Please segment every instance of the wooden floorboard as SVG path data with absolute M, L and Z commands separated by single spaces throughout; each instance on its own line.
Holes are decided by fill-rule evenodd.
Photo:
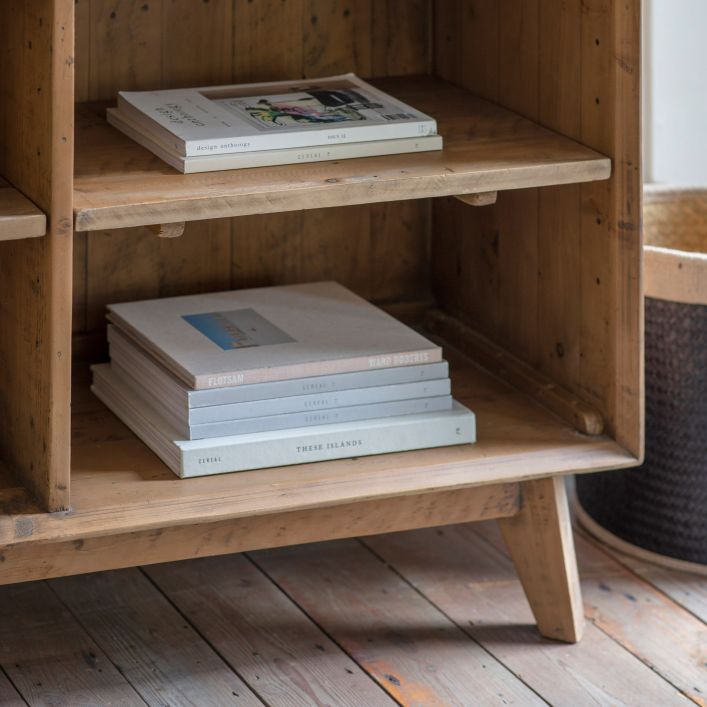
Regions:
M 52 580 L 48 583 L 67 608 L 149 706 L 189 707 L 202 704 L 252 707 L 263 704 L 234 671 L 222 660 L 139 569 L 127 569 Z
M 586 615 L 595 625 L 677 689 L 701 706 L 707 704 L 707 625 L 688 612 L 655 587 L 624 567 L 606 551 L 588 540 L 581 533 L 574 533 Z M 499 549 L 504 547 L 495 524 L 479 523 L 474 529 Z
M 371 537 L 363 541 L 414 587 L 501 662 L 553 705 L 636 705 L 637 694 L 651 695 L 653 705 L 689 704 L 675 689 L 589 621 L 582 642 L 576 645 L 567 645 L 543 638 L 536 632 L 531 611 L 510 559 L 476 532 L 474 524 Z
M 252 553 L 187 561 L 0 588 L 0 706 L 10 705 L 247 705 L 264 703 L 275 707 L 412 705 L 422 707 L 438 705 L 654 705 L 707 704 L 707 642 L 705 577 L 658 568 L 611 552 L 580 533 L 576 540 L 588 625 L 583 642 L 571 646 L 540 638 L 532 623 L 532 616 L 495 523 L 478 523 Z
M 542 700 L 480 646 L 445 617 L 369 551 L 355 540 L 254 553 L 255 562 L 397 700 L 406 705 L 489 704 L 500 703 L 530 705 L 543 704 Z
M 119 671 L 64 607 L 45 582 L 5 586 L 0 589 L 0 665 L 27 702 L 33 706 L 70 707 L 111 704 L 129 707 L 145 704 Z
M 157 585 L 232 666 L 236 667 L 244 678 L 269 706 L 280 707 L 319 705 L 383 706 L 395 704 L 354 662 L 260 571 L 242 555 L 229 556 L 150 566 L 144 569 Z

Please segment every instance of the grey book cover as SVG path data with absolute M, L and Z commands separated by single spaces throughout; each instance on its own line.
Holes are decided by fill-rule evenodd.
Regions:
M 451 410 L 293 429 L 192 441 L 181 439 L 165 420 L 116 382 L 108 366 L 102 379 L 96 378 L 92 390 L 135 434 L 157 454 L 174 473 L 183 478 L 364 456 L 473 443 L 476 439 L 476 426 L 474 413 L 455 401 Z

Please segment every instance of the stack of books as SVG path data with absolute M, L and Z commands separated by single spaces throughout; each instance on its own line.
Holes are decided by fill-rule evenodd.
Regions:
M 93 366 L 93 392 L 178 475 L 187 477 L 475 442 L 475 419 L 473 413 L 452 399 L 447 365 L 438 346 L 337 283 L 323 282 L 160 299 L 109 306 L 110 363 Z
M 442 144 L 435 120 L 368 84 L 352 74 L 320 79 L 200 88 L 118 93 L 118 106 L 107 110 L 108 122 L 173 167 L 184 173 L 202 172 L 441 150 Z

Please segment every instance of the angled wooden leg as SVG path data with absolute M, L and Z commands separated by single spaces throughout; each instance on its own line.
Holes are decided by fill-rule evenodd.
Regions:
M 534 615 L 540 632 L 545 637 L 574 643 L 581 638 L 584 622 L 581 594 L 571 526 L 564 482 L 561 476 L 524 482 L 521 487 L 522 501 L 521 510 L 516 516 L 498 521 L 504 538 Z

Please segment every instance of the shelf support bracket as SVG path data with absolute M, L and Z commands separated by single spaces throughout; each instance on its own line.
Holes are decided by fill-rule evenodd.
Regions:
M 175 238 L 183 235 L 185 228 L 185 222 L 174 222 L 176 223 L 158 224 L 145 225 L 148 230 L 159 238 Z
M 497 200 L 497 191 L 492 191 L 490 192 L 485 192 L 459 195 L 455 195 L 455 198 L 468 205 L 475 206 L 485 206 L 495 204 Z

